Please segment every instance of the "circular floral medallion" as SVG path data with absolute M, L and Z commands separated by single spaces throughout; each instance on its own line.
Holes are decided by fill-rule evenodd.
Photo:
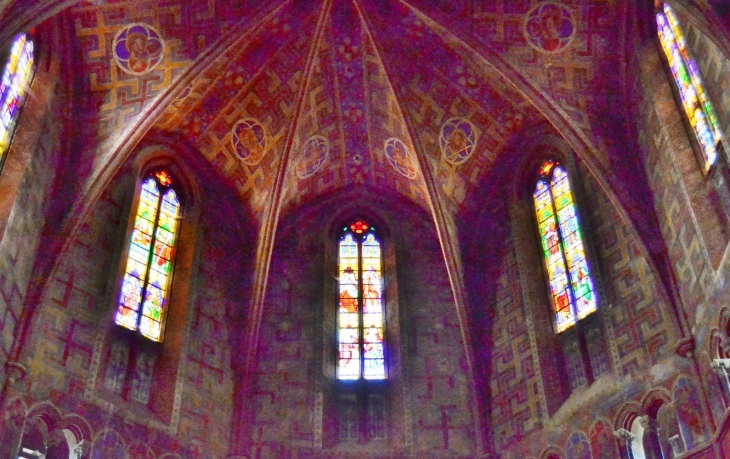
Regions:
M 126 26 L 119 31 L 116 35 L 113 42 L 113 52 L 114 58 L 118 66 L 126 73 L 133 75 L 142 75 L 148 73 L 157 66 L 162 59 L 165 43 L 158 31 L 149 25 L 141 23 L 134 23 Z
M 301 152 L 296 170 L 297 176 L 301 179 L 308 178 L 318 171 L 327 159 L 329 149 L 329 145 L 327 139 L 319 135 L 315 135 L 307 140 Z
M 476 129 L 467 119 L 461 118 L 451 118 L 442 126 L 439 139 L 440 147 L 443 158 L 448 162 L 455 165 L 460 164 L 468 160 L 475 150 L 476 142 Z
M 259 163 L 266 152 L 267 142 L 267 136 L 264 127 L 256 119 L 248 118 L 237 122 L 232 131 L 232 145 L 234 150 L 244 163 L 248 165 L 255 165 Z
M 524 33 L 527 40 L 533 48 L 544 53 L 555 53 L 561 51 L 569 45 L 575 34 L 575 27 L 570 10 L 565 6 L 552 1 L 546 1 L 536 5 L 527 13 L 524 25 Z
M 397 138 L 390 138 L 384 142 L 384 150 L 387 158 L 393 168 L 402 175 L 410 179 L 416 178 L 416 167 L 411 153 L 402 141 Z

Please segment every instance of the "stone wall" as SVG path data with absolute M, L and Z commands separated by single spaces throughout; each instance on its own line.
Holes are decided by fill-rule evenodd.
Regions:
M 259 360 L 255 386 L 255 423 L 251 456 L 263 458 L 288 457 L 362 458 L 421 457 L 475 457 L 474 411 L 469 396 L 463 344 L 443 258 L 434 228 L 414 209 L 402 203 L 383 205 L 376 201 L 362 208 L 385 222 L 378 227 L 388 235 L 384 238 L 387 321 L 386 336 L 389 356 L 389 377 L 385 387 L 372 393 L 386 400 L 387 438 L 358 441 L 340 440 L 337 434 L 338 411 L 337 402 L 343 391 L 334 379 L 335 329 L 327 329 L 327 324 L 333 324 L 336 294 L 336 238 L 327 226 L 328 209 L 338 208 L 337 204 L 323 204 L 317 211 L 299 214 L 284 220 L 274 249 L 267 302 L 259 343 Z M 332 227 L 338 228 L 360 214 L 356 211 L 339 217 Z M 399 211 L 397 218 L 392 212 L 396 207 Z
M 65 252 L 61 254 L 53 273 L 42 286 L 43 294 L 19 360 L 29 371 L 25 381 L 9 388 L 8 396 L 18 402 L 7 402 L 8 410 L 21 404 L 28 409 L 28 422 L 32 421 L 35 406 L 48 406 L 58 416 L 57 429 L 64 424 L 60 420 L 74 417 L 73 425 L 80 427 L 92 458 L 124 457 L 125 452 L 133 457 L 175 457 L 190 458 L 224 457 L 228 454 L 233 391 L 232 347 L 246 311 L 252 266 L 247 261 L 253 252 L 252 231 L 244 228 L 245 218 L 225 196 L 226 192 L 198 176 L 203 193 L 200 198 L 197 238 L 178 250 L 193 250 L 192 266 L 177 266 L 176 274 L 179 278 L 184 270 L 191 270 L 186 312 L 180 326 L 172 327 L 169 319 L 164 341 L 157 348 L 158 361 L 169 358 L 180 362 L 174 369 L 155 363 L 149 403 L 141 403 L 108 391 L 104 386 L 111 336 L 120 332 L 112 324 L 121 252 L 128 242 L 127 225 L 136 176 L 127 168 L 107 188 Z M 139 340 L 125 338 L 133 353 Z M 182 226 L 197 221 L 184 217 Z

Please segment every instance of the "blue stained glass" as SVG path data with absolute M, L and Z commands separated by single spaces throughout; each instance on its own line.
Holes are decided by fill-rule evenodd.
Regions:
M 130 240 L 129 250 L 116 318 L 116 323 L 132 330 L 139 330 L 142 335 L 154 341 L 161 341 L 168 296 L 172 261 L 180 209 L 180 203 L 174 190 L 168 189 L 161 198 L 160 186 L 170 186 L 171 180 L 166 172 L 162 171 L 156 174 L 157 180 L 151 177 L 143 182 L 133 230 Z
M 339 352 L 337 370 L 337 379 L 385 379 L 384 311 L 382 293 L 382 256 L 380 244 L 365 222 L 360 221 L 352 224 L 340 241 L 339 246 L 339 287 L 338 332 Z
M 705 170 L 709 169 L 716 160 L 717 156 L 717 146 L 722 139 L 722 135 L 713 108 L 705 91 L 701 76 L 695 62 L 690 55 L 678 20 L 671 7 L 667 4 L 663 4 L 662 9 L 656 13 L 657 30 L 661 44 L 670 66 L 685 111 L 701 149 L 705 160 Z
M 566 171 L 558 164 L 550 161 L 541 166 L 542 177 L 538 180 L 534 194 L 535 209 L 548 276 L 555 316 L 556 332 L 562 332 L 573 326 L 577 321 L 596 311 L 597 306 L 594 286 L 586 258 L 580 228 L 575 211 L 574 202 Z

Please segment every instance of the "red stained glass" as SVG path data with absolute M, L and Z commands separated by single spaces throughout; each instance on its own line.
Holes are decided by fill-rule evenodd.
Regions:
M 129 250 L 115 322 L 119 325 L 134 330 L 139 330 L 142 335 L 154 341 L 161 341 L 169 292 L 169 287 L 180 209 L 180 203 L 174 190 L 166 189 L 164 183 L 170 184 L 169 177 L 166 171 L 161 171 L 146 179 L 142 185 Z
M 345 235 L 341 238 L 339 246 L 339 288 L 338 331 L 339 353 L 337 369 L 337 379 L 385 379 L 384 310 L 382 276 L 382 258 L 381 247 L 372 230 L 365 222 L 358 221 L 345 228 Z
M 20 34 L 15 37 L 10 49 L 10 54 L 5 66 L 0 83 L 0 168 L 3 163 L 14 132 L 30 81 L 32 77 L 34 68 L 34 44 L 26 34 Z
M 172 180 L 167 171 L 163 170 L 155 173 L 155 176 L 158 180 L 161 185 L 166 187 L 172 185 Z
M 597 306 L 594 286 L 586 258 L 579 224 L 576 216 L 573 198 L 566 171 L 557 163 L 548 160 L 541 169 L 541 178 L 538 180 L 534 194 L 535 209 L 547 271 L 555 317 L 556 331 L 561 332 L 573 326 L 575 322 L 596 311 Z
M 669 5 L 657 1 L 657 6 L 661 8 L 656 15 L 657 31 L 663 49 L 671 69 L 686 114 L 694 131 L 695 137 L 702 151 L 705 161 L 705 169 L 708 170 L 717 159 L 718 152 L 717 148 L 722 139 L 722 133 L 712 105 L 706 93 L 702 79 L 696 64 L 689 53 L 678 19 Z
M 369 227 L 367 223 L 363 221 L 358 221 L 356 222 L 351 224 L 350 227 L 351 231 L 352 231 L 357 234 L 362 234 L 367 231 Z

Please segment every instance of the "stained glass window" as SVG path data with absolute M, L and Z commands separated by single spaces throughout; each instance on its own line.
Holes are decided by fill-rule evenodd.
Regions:
M 705 91 L 699 71 L 695 62 L 690 55 L 686 47 L 686 43 L 678 21 L 672 9 L 668 4 L 657 2 L 658 9 L 656 15 L 658 33 L 662 47 L 666 56 L 679 92 L 684 110 L 692 127 L 703 154 L 705 162 L 705 170 L 709 169 L 716 161 L 718 144 L 722 137 L 714 111 Z
M 382 263 L 381 245 L 376 236 L 373 228 L 363 221 L 357 221 L 344 229 L 339 244 L 339 287 L 338 332 L 339 353 L 337 369 L 337 378 L 347 380 L 367 379 L 372 380 L 385 379 L 384 318 Z
M 115 321 L 118 325 L 134 330 L 138 330 L 144 336 L 154 341 L 161 341 L 167 309 L 175 243 L 177 239 L 181 207 L 169 174 L 163 170 L 152 174 L 144 180 L 142 184 L 129 247 Z
M 33 55 L 34 45 L 26 34 L 19 34 L 15 38 L 11 46 L 8 59 L 0 83 L 0 170 L 4 163 L 6 154 L 12 137 L 34 68 L 34 59 Z
M 596 295 L 586 256 L 580 227 L 576 215 L 574 201 L 566 171 L 558 162 L 548 161 L 542 166 L 533 196 L 540 235 L 548 276 L 557 332 L 566 330 L 596 310 Z

